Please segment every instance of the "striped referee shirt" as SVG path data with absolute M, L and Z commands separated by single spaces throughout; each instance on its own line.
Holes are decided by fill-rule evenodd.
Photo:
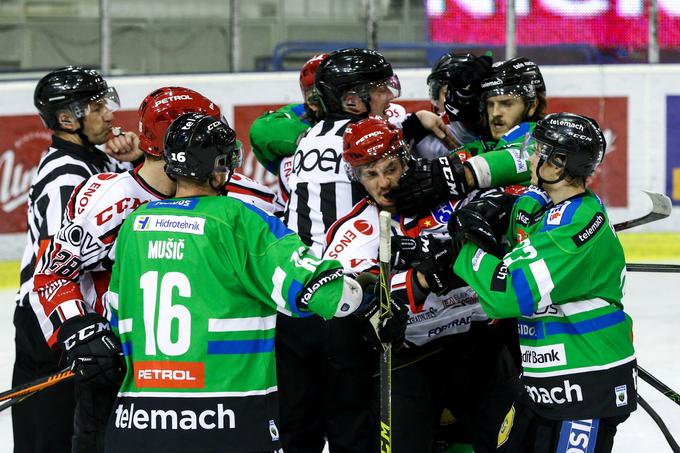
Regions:
M 95 147 L 87 147 L 64 140 L 55 135 L 52 139 L 52 144 L 41 160 L 29 192 L 27 222 L 28 226 L 26 247 L 22 258 L 20 278 L 21 284 L 16 301 L 19 306 L 26 306 L 30 303 L 36 311 L 42 309 L 36 293 L 32 291 L 36 257 L 43 252 L 50 239 L 61 227 L 65 209 L 75 187 L 93 175 L 102 172 L 121 172 L 131 168 L 130 164 L 118 162 Z
M 360 183 L 350 181 L 345 162 L 342 156 L 344 131 L 353 118 L 347 115 L 329 115 L 325 119 L 309 129 L 298 145 L 296 152 L 292 157 L 292 166 L 289 179 L 290 195 L 284 216 L 284 223 L 298 234 L 304 243 L 310 247 L 315 255 L 322 256 L 325 242 L 325 233 L 337 219 L 346 215 L 366 194 Z

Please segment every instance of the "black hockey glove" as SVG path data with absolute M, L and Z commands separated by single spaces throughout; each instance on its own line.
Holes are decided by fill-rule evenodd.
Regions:
M 398 303 L 392 298 L 390 300 L 392 316 L 381 320 L 379 314 L 380 310 L 378 292 L 380 291 L 379 276 L 374 274 L 366 273 L 362 273 L 356 278 L 364 290 L 364 295 L 362 304 L 353 314 L 367 321 L 367 330 L 369 331 L 366 337 L 369 342 L 374 345 L 391 343 L 393 347 L 398 348 L 404 343 L 406 325 L 408 318 L 408 310 L 406 306 Z
M 415 269 L 423 275 L 428 285 L 430 291 L 438 295 L 442 295 L 454 289 L 463 286 L 467 284 L 453 273 L 453 264 L 457 255 L 450 240 L 445 242 L 446 246 L 440 249 L 425 260 L 415 265 Z
M 451 121 L 460 121 L 468 125 L 473 125 L 480 121 L 482 115 L 481 102 L 480 98 L 481 94 L 481 81 L 486 78 L 491 74 L 492 60 L 490 56 L 478 56 L 471 61 L 461 62 L 452 69 L 450 78 L 447 84 L 445 107 L 448 116 Z
M 83 316 L 67 320 L 60 328 L 57 341 L 62 347 L 66 354 L 67 365 L 75 374 L 75 379 L 80 382 L 89 382 L 109 385 L 121 383 L 125 374 L 125 368 L 120 341 L 110 330 L 108 322 L 101 315 L 90 313 Z
M 424 212 L 450 199 L 463 197 L 469 190 L 466 179 L 464 167 L 455 153 L 433 160 L 416 159 L 410 163 L 408 169 L 399 181 L 399 186 L 391 191 L 388 196 L 395 201 L 398 212 L 405 215 L 413 215 Z
M 456 211 L 450 216 L 447 226 L 450 235 L 454 242 L 454 249 L 459 250 L 461 246 L 461 242 L 465 240 L 469 240 L 487 252 L 499 257 L 503 257 L 504 253 L 499 241 L 496 237 L 493 227 L 489 223 L 483 215 L 468 205 Z
M 489 223 L 492 227 L 496 238 L 500 242 L 508 229 L 513 207 L 517 196 L 513 195 L 501 190 L 490 190 L 483 193 L 480 198 L 470 203 L 466 206 L 480 213 Z
M 406 236 L 391 236 L 391 249 L 392 255 L 391 266 L 393 270 L 400 271 L 405 271 L 426 260 L 436 253 L 445 248 L 450 247 L 450 241 L 434 237 L 433 235 L 425 235 L 414 238 Z

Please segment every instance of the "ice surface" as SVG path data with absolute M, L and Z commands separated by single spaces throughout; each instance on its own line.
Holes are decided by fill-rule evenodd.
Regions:
M 639 363 L 658 378 L 676 391 L 680 392 L 680 274 L 657 274 L 629 273 L 627 279 L 627 291 L 624 302 L 627 312 L 634 318 L 635 342 Z M 638 409 L 620 428 L 615 442 L 614 453 L 659 453 L 671 451 L 661 433 L 652 420 L 642 409 Z M 0 296 L 0 345 L 0 388 L 4 390 L 10 387 L 14 350 L 14 330 L 12 322 L 14 291 L 1 291 Z M 639 391 L 665 421 L 675 438 L 680 442 L 680 407 L 669 400 L 644 382 L 640 381 Z M 2 441 L 1 452 L 12 452 L 11 442 L 12 436 L 10 410 L 0 413 L 0 437 Z

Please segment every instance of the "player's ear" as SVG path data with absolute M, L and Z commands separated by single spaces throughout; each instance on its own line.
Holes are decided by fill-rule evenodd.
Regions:
M 79 123 L 75 119 L 68 111 L 62 111 L 57 114 L 57 119 L 59 127 L 64 130 L 69 131 L 76 131 L 79 127 Z

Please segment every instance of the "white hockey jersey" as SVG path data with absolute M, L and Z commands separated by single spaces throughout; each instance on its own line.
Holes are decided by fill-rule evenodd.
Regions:
M 438 338 L 469 331 L 471 321 L 482 321 L 488 319 L 480 305 L 476 294 L 469 286 L 458 288 L 440 296 L 430 292 L 424 302 L 414 300 L 411 284 L 414 270 L 410 270 L 393 274 L 391 278 L 392 296 L 409 303 L 409 318 L 406 331 L 406 340 L 411 343 L 420 346 Z M 350 213 L 336 222 L 328 232 L 326 239 L 327 245 L 324 257 L 339 260 L 348 274 L 376 270 L 378 266 L 379 234 L 379 210 L 375 204 L 365 198 L 353 207 Z M 447 237 L 446 224 L 449 216 L 456 207 L 457 202 L 447 202 L 435 209 L 427 216 L 416 218 L 405 218 L 398 215 L 393 216 L 391 235 L 405 235 L 413 237 L 424 234 L 430 234 L 441 237 Z
M 156 191 L 139 176 L 139 168 L 123 173 L 103 173 L 92 176 L 74 190 L 66 208 L 63 226 L 52 238 L 40 258 L 34 280 L 34 287 L 39 305 L 33 307 L 46 340 L 50 346 L 54 345 L 59 327 L 68 319 L 90 312 L 104 314 L 103 295 L 108 289 L 111 271 L 115 256 L 115 242 L 120 227 L 129 214 L 143 203 L 168 198 L 168 194 L 162 194 Z M 272 191 L 260 184 L 242 175 L 234 173 L 227 187 L 228 195 L 272 214 L 281 209 L 275 207 L 276 197 Z

